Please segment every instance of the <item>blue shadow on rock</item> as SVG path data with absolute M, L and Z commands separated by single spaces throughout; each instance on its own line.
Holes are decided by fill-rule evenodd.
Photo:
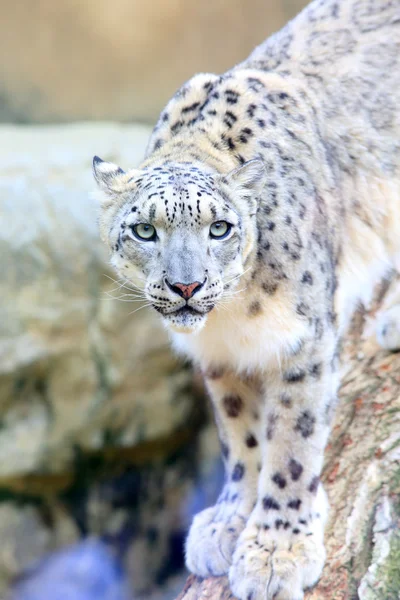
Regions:
M 27 573 L 15 584 L 9 600 L 133 600 L 133 596 L 129 591 L 125 575 L 119 561 L 104 543 L 97 539 L 90 538 L 64 549 L 55 552 L 50 556 L 39 563 Z

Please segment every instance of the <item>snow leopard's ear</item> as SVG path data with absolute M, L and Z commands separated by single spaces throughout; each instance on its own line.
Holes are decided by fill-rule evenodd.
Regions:
M 104 161 L 97 156 L 94 156 L 93 161 L 93 175 L 101 191 L 108 193 L 115 193 L 118 187 L 117 183 L 120 178 L 125 172 L 118 166 L 112 163 Z
M 260 157 L 247 162 L 223 176 L 222 181 L 234 189 L 244 192 L 244 196 L 249 194 L 258 196 L 260 194 L 266 182 L 266 171 L 264 162 Z
M 247 206 L 250 210 L 250 215 L 254 216 L 257 209 L 258 199 L 266 183 L 266 171 L 264 163 L 262 159 L 256 158 L 245 163 L 241 166 L 220 177 L 220 184 L 227 186 L 233 201 L 243 206 L 242 202 L 245 201 Z

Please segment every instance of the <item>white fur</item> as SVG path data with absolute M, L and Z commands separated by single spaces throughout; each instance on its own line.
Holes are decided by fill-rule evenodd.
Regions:
M 210 314 L 205 325 L 198 333 L 186 334 L 170 333 L 174 348 L 180 353 L 186 355 L 206 369 L 209 364 L 227 366 L 240 373 L 273 370 L 279 368 L 286 354 L 296 349 L 300 339 L 307 336 L 307 328 L 304 322 L 299 318 L 294 317 L 293 312 L 286 303 L 278 299 L 269 301 L 263 314 L 250 321 L 246 313 L 246 305 L 248 301 L 243 294 L 224 308 L 220 308 Z

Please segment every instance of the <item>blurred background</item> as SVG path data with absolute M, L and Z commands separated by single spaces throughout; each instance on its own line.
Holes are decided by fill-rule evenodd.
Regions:
M 134 598 L 175 599 L 184 582 L 183 541 L 192 515 L 215 500 L 223 478 L 217 438 L 199 376 L 170 353 L 166 335 L 154 313 L 126 301 L 127 291 L 109 267 L 105 250 L 99 240 L 96 222 L 96 205 L 91 196 L 91 158 L 96 154 L 130 168 L 140 163 L 151 127 L 168 98 L 187 78 L 200 71 L 222 72 L 245 58 L 253 48 L 305 6 L 304 0 L 152 0 L 124 0 L 85 2 L 74 0 L 22 0 L 12 3 L 0 0 L 0 122 L 0 419 L 0 600 L 130 600 Z
M 83 2 L 78 0 L 23 0 L 12 3 L 1 1 L 0 46 L 3 59 L 0 66 L 0 119 L 6 122 L 31 123 L 54 123 L 87 120 L 109 120 L 152 123 L 168 99 L 181 84 L 196 72 L 223 72 L 246 57 L 254 47 L 283 25 L 308 3 L 304 0 L 207 0 L 200 2 L 193 0 L 101 0 Z

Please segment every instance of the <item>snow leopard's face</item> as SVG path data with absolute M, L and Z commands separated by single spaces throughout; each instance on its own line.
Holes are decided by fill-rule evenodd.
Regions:
M 168 164 L 124 173 L 119 167 L 94 158 L 94 174 L 102 193 L 102 214 L 100 219 L 103 238 L 110 248 L 112 264 L 124 280 L 140 288 L 145 298 L 163 318 L 164 322 L 175 331 L 192 332 L 203 326 L 210 311 L 233 298 L 233 292 L 246 268 L 246 262 L 255 244 L 255 217 L 257 205 L 256 198 L 264 177 L 263 163 L 259 160 L 253 160 L 224 177 L 190 164 Z

